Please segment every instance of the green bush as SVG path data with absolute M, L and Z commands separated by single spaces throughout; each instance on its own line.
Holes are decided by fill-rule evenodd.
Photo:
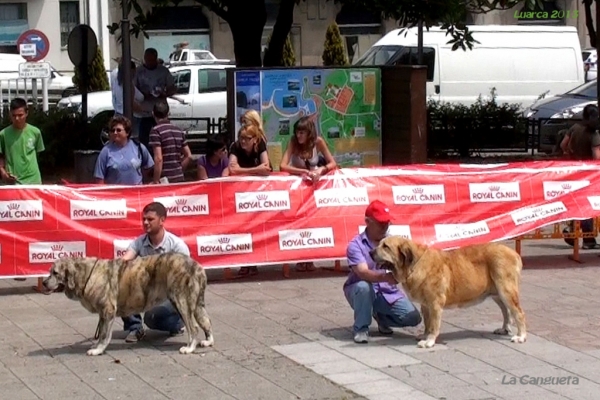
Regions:
M 37 156 L 43 176 L 51 176 L 55 169 L 72 169 L 74 165 L 74 150 L 99 150 L 103 147 L 100 138 L 100 127 L 83 121 L 80 115 L 67 110 L 53 108 L 46 112 L 31 107 L 27 119 L 28 123 L 40 129 L 43 137 L 45 150 Z M 0 130 L 11 124 L 10 115 L 6 107 L 1 122 Z
M 92 92 L 109 90 L 110 88 L 102 54 L 100 47 L 98 45 L 96 54 L 91 64 L 88 68 L 89 78 L 90 78 L 87 87 L 87 92 L 90 93 Z M 75 72 L 72 81 L 77 88 L 79 93 L 83 93 L 83 82 L 81 82 L 81 72 L 76 65 L 74 69 Z
M 427 105 L 429 127 L 428 132 L 428 148 L 430 152 L 453 150 L 457 151 L 461 157 L 469 157 L 471 150 L 486 149 L 526 148 L 528 138 L 527 125 L 522 118 L 521 104 L 497 103 L 496 89 L 492 88 L 489 99 L 483 99 L 481 94 L 475 103 L 469 106 L 458 103 L 452 103 L 430 100 Z
M 324 48 L 322 56 L 323 64 L 325 66 L 345 66 L 349 64 L 342 37 L 338 26 L 336 22 L 334 22 L 328 27 L 324 44 Z

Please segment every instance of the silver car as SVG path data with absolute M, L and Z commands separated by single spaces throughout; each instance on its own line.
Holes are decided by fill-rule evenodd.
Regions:
M 539 127 L 540 147 L 540 151 L 550 153 L 556 151 L 559 144 L 558 132 L 564 129 L 567 129 L 576 122 L 582 119 L 582 112 L 584 107 L 589 104 L 596 104 L 597 100 L 597 80 L 595 79 L 577 87 L 566 93 L 538 100 L 531 106 L 524 111 L 524 116 L 535 126 Z

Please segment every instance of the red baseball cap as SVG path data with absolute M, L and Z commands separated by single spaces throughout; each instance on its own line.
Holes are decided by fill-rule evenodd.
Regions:
M 368 206 L 365 212 L 365 216 L 371 218 L 376 221 L 383 224 L 388 223 L 392 221 L 392 217 L 390 213 L 390 210 L 386 204 L 378 200 L 373 200 Z

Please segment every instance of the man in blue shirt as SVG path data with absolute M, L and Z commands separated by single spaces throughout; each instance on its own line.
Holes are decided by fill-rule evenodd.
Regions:
M 369 252 L 378 245 L 380 241 L 388 235 L 388 230 L 391 220 L 389 209 L 382 201 L 374 200 L 367 208 L 365 214 L 366 229 L 351 241 L 347 248 L 347 254 L 348 264 L 351 270 L 343 288 L 347 300 L 354 311 L 354 322 L 353 329 L 355 343 L 367 343 L 369 338 L 369 327 L 372 321 L 372 317 L 377 321 L 379 333 L 390 336 L 393 332 L 391 327 L 417 326 L 421 321 L 421 315 L 414 305 L 399 288 L 392 274 L 378 267 L 370 256 Z
M 134 258 L 171 252 L 181 253 L 190 256 L 190 250 L 184 241 L 180 238 L 164 229 L 164 222 L 167 216 L 167 211 L 163 204 L 156 202 L 146 204 L 143 210 L 143 226 L 146 233 L 140 236 L 131 244 L 126 252 L 122 257 L 123 260 L 133 260 Z M 166 300 L 165 302 L 146 312 L 143 321 L 140 315 L 134 315 L 123 318 L 124 329 L 129 332 L 125 342 L 136 342 L 145 336 L 143 322 L 151 329 L 166 331 L 173 335 L 183 334 L 184 325 L 179 314 L 170 301 Z

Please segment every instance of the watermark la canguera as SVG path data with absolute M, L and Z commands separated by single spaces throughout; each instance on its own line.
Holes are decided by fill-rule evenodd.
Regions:
M 574 19 L 579 17 L 579 10 L 553 10 L 549 12 L 547 11 L 523 11 L 515 10 L 514 15 L 515 19 L 542 20 L 546 20 L 551 19 L 551 20 L 562 19 Z
M 519 384 L 526 385 L 577 385 L 579 384 L 579 377 L 575 376 L 555 376 L 537 377 L 525 375 L 519 377 L 503 375 L 502 379 L 501 384 L 508 385 L 515 385 Z

